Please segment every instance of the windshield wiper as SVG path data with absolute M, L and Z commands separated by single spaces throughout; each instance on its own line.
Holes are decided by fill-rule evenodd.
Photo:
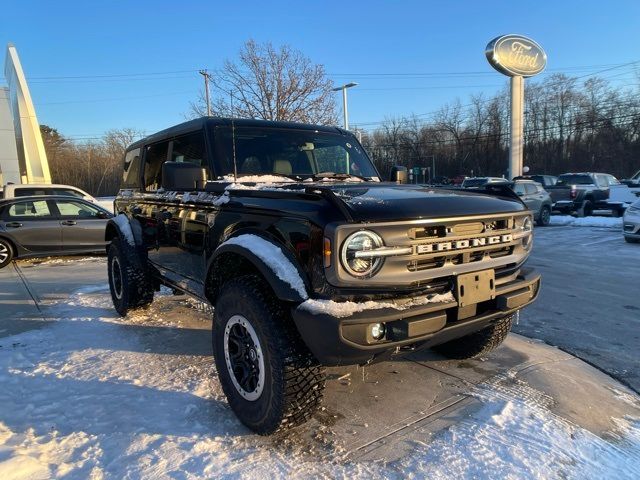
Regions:
M 337 173 L 328 171 L 326 172 L 320 172 L 313 175 L 313 178 L 316 179 L 328 178 L 342 180 L 350 178 L 356 178 L 366 182 L 371 181 L 369 178 L 360 175 L 347 173 Z

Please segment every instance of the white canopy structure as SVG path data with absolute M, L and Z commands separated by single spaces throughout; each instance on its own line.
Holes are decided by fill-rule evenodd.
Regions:
M 35 110 L 21 64 L 15 46 L 8 43 L 4 71 L 7 87 L 0 87 L 0 187 L 6 183 L 51 183 L 51 177 L 45 150 Z

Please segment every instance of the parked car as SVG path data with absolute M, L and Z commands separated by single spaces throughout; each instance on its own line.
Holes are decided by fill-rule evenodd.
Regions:
M 603 173 L 584 172 L 586 173 L 567 173 L 559 176 L 556 185 L 546 187 L 553 201 L 553 209 L 565 214 L 576 213 L 580 216 L 589 216 L 593 214 L 594 209 L 605 209 L 610 210 L 617 215 L 622 215 L 625 206 L 619 202 L 608 204 L 611 186 L 620 184 L 614 176 Z
M 500 177 L 470 177 L 472 178 L 467 178 L 462 182 L 461 187 L 466 189 L 471 188 L 478 188 L 486 186 L 487 184 L 510 183 L 507 179 Z
M 9 183 L 3 187 L 0 199 L 9 199 L 19 197 L 33 196 L 52 195 L 70 196 L 83 199 L 92 203 L 96 203 L 96 199 L 88 193 L 77 187 L 69 185 L 55 184 L 15 184 Z
M 66 255 L 97 252 L 104 252 L 105 244 L 104 236 L 107 222 L 113 215 L 103 208 L 79 198 L 72 198 L 68 196 L 47 196 L 22 197 L 0 200 L 0 268 L 7 266 L 15 258 L 57 255 Z
M 534 214 L 535 222 L 540 226 L 544 226 L 548 225 L 550 221 L 553 203 L 549 194 L 540 183 L 529 180 L 520 179 L 513 182 L 513 190 Z
M 627 208 L 623 217 L 623 233 L 626 241 L 632 243 L 636 243 L 640 242 L 640 199 Z
M 363 364 L 419 348 L 434 347 L 451 358 L 468 358 L 484 355 L 505 340 L 514 314 L 537 298 L 541 276 L 525 264 L 533 243 L 531 214 L 508 186 L 495 184 L 492 195 L 479 191 L 455 190 L 379 181 L 380 175 L 354 134 L 337 127 L 204 117 L 164 130 L 129 146 L 125 154 L 123 188 L 114 201 L 118 214 L 107 226 L 109 285 L 114 306 L 120 315 L 153 302 L 154 292 L 163 284 L 215 305 L 212 339 L 217 374 L 231 408 L 245 425 L 261 434 L 271 434 L 307 421 L 320 405 L 325 382 L 325 366 Z
M 556 185 L 558 178 L 557 176 L 549 175 L 523 175 L 525 176 L 514 177 L 514 180 L 532 180 L 539 183 L 544 188 L 551 186 Z

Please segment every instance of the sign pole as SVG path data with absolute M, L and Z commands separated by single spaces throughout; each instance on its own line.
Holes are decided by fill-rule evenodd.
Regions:
M 522 176 L 523 160 L 523 153 L 524 133 L 523 129 L 524 111 L 523 105 L 524 101 L 524 78 L 521 76 L 514 76 L 510 77 L 511 97 L 510 141 L 509 160 L 509 169 L 508 176 L 510 180 L 517 176 Z

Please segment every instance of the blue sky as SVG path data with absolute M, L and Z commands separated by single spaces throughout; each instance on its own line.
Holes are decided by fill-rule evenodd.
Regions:
M 483 55 L 487 41 L 502 33 L 521 33 L 532 37 L 547 50 L 549 73 L 561 71 L 574 75 L 587 75 L 610 66 L 640 60 L 640 1 L 448 1 L 333 1 L 317 2 L 251 1 L 232 2 L 192 1 L 55 1 L 4 0 L 0 20 L 0 44 L 12 42 L 17 46 L 36 106 L 39 121 L 59 129 L 62 133 L 75 139 L 91 138 L 113 128 L 130 127 L 151 133 L 184 120 L 192 100 L 196 99 L 203 83 L 197 68 L 218 69 L 225 58 L 233 58 L 246 39 L 291 45 L 323 65 L 336 83 L 355 81 L 361 84 L 348 92 L 351 126 L 380 121 L 387 117 L 431 112 L 459 96 L 464 102 L 473 93 L 492 94 L 506 84 L 506 78 L 491 69 Z M 616 83 L 637 88 L 640 81 L 630 65 L 601 73 Z

